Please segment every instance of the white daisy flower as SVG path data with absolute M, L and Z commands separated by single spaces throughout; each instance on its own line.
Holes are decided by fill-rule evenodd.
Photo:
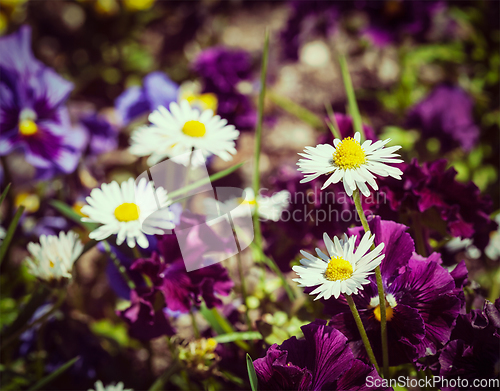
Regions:
M 102 381 L 98 380 L 94 385 L 95 389 L 90 389 L 87 391 L 132 391 L 132 389 L 124 389 L 124 385 L 123 382 L 120 382 L 115 385 L 113 384 L 109 384 L 106 386 L 103 385 Z
M 134 179 L 131 178 L 120 185 L 115 181 L 92 190 L 90 196 L 86 198 L 88 204 L 82 207 L 81 212 L 88 217 L 84 217 L 81 221 L 88 222 L 101 223 L 102 225 L 90 233 L 89 238 L 97 240 L 103 240 L 114 234 L 117 235 L 116 244 L 120 245 L 126 240 L 129 247 L 133 248 L 137 244 L 144 249 L 150 245 L 145 234 L 163 234 L 165 229 L 173 229 L 175 225 L 173 222 L 175 217 L 168 207 L 170 203 L 166 191 L 161 187 L 154 190 L 153 183 L 143 177 L 136 186 Z M 147 219 L 154 213 L 155 219 Z
M 375 174 L 384 177 L 390 176 L 401 180 L 402 171 L 398 168 L 390 166 L 386 163 L 402 163 L 402 159 L 395 159 L 400 155 L 393 153 L 401 148 L 400 146 L 384 147 L 391 139 L 379 140 L 372 144 L 372 140 L 367 140 L 360 145 L 360 134 L 356 132 L 354 138 L 348 137 L 342 140 L 334 138 L 334 145 L 322 144 L 312 147 L 306 147 L 304 153 L 298 153 L 306 159 L 300 159 L 298 163 L 299 169 L 305 176 L 301 183 L 311 181 L 324 174 L 331 175 L 324 184 L 322 189 L 333 183 L 343 182 L 347 194 L 352 197 L 353 191 L 357 188 L 366 196 L 371 195 L 366 183 L 368 183 L 374 190 L 378 190 L 378 186 L 375 180 Z
M 268 197 L 260 195 L 256 197 L 252 188 L 245 188 L 244 191 L 245 198 L 242 197 L 234 198 L 224 202 L 220 202 L 212 198 L 205 199 L 205 212 L 207 216 L 207 220 L 213 220 L 220 216 L 225 215 L 231 212 L 231 218 L 237 218 L 253 213 L 257 203 L 258 207 L 258 212 L 260 217 L 265 220 L 279 221 L 283 211 L 288 208 L 290 200 L 290 193 L 286 190 L 281 191 Z M 243 204 L 249 206 L 249 208 L 239 208 L 238 206 Z
M 293 281 L 298 282 L 300 287 L 318 287 L 309 294 L 318 295 L 314 300 L 322 298 L 326 300 L 333 296 L 337 299 L 342 294 L 357 294 L 358 290 L 362 290 L 364 285 L 369 283 L 368 277 L 381 262 L 385 255 L 381 254 L 384 244 L 380 244 L 373 250 L 368 252 L 374 240 L 374 236 L 367 232 L 363 237 L 357 249 L 354 249 L 357 236 L 345 237 L 345 240 L 340 240 L 335 236 L 333 242 L 325 232 L 323 238 L 329 256 L 325 255 L 320 249 L 316 248 L 317 258 L 304 251 L 300 251 L 305 258 L 300 261 L 303 266 L 294 266 L 293 270 L 300 276 Z
M 167 157 L 171 158 L 196 150 L 201 150 L 205 158 L 211 155 L 216 155 L 226 161 L 232 160 L 232 154 L 236 154 L 235 141 L 240 134 L 233 125 L 227 125 L 227 121 L 214 113 L 209 109 L 201 112 L 189 104 L 187 100 L 183 100 L 179 104 L 172 102 L 168 110 L 161 106 L 149 115 L 150 126 L 140 128 L 134 132 L 131 138 L 132 144 L 129 152 L 137 156 L 151 156 L 147 164 L 153 164 Z
M 48 281 L 55 280 L 60 280 L 63 278 L 72 279 L 71 271 L 74 263 L 81 254 L 83 249 L 83 245 L 77 234 L 71 231 L 67 233 L 60 231 L 59 236 L 53 235 L 48 236 L 46 235 L 40 235 L 40 244 L 30 242 L 27 247 L 28 250 L 31 255 L 25 259 L 30 273 L 41 279 Z

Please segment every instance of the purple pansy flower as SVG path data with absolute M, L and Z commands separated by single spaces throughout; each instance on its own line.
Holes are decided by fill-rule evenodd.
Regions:
M 480 133 L 479 127 L 475 124 L 473 116 L 473 102 L 470 96 L 463 90 L 460 87 L 448 85 L 441 85 L 434 88 L 434 90 L 423 100 L 410 109 L 407 120 L 407 127 L 421 130 L 424 137 L 428 138 L 433 137 L 437 137 L 441 142 L 441 151 L 446 152 L 459 145 L 463 150 L 468 151 L 474 148 L 478 141 Z
M 158 71 L 148 74 L 144 79 L 143 86 L 134 86 L 130 87 L 117 97 L 115 103 L 115 107 L 123 124 L 126 125 L 139 116 L 151 112 L 161 106 L 167 107 L 172 102 L 177 102 L 179 90 L 179 86 L 174 82 L 163 72 Z
M 386 298 L 390 365 L 397 365 L 415 361 L 419 358 L 436 354 L 448 341 L 458 315 L 464 302 L 462 284 L 465 280 L 463 265 L 453 274 L 442 267 L 439 254 L 433 254 L 427 259 L 414 254 L 414 244 L 409 234 L 405 232 L 408 227 L 391 221 L 382 221 L 378 216 L 370 220 L 370 230 L 375 236 L 375 246 L 383 242 L 385 257 L 381 265 L 381 270 Z M 364 286 L 364 290 L 353 297 L 377 357 L 381 361 L 380 330 L 380 314 L 379 301 L 375 276 L 370 276 L 371 283 Z M 366 354 L 346 300 L 326 300 L 324 309 L 333 316 L 330 324 L 343 332 L 352 344 L 353 351 L 363 358 Z M 362 235 L 362 227 L 350 229 L 348 235 Z
M 97 155 L 117 149 L 118 143 L 118 129 L 113 125 L 104 117 L 94 113 L 94 114 L 83 116 L 80 121 L 87 131 L 88 135 L 88 146 L 90 154 Z
M 200 75 L 203 83 L 203 92 L 216 94 L 218 101 L 217 112 L 221 117 L 226 119 L 239 130 L 246 130 L 253 129 L 256 123 L 257 115 L 255 110 L 249 97 L 238 91 L 238 84 L 242 81 L 250 81 L 253 75 L 251 58 L 248 52 L 241 50 L 233 50 L 222 47 L 214 47 L 205 50 L 198 56 L 193 65 L 194 70 Z
M 373 380 L 380 379 L 373 366 L 364 364 L 362 361 L 355 359 L 347 343 L 347 338 L 335 328 L 326 325 L 321 321 L 317 321 L 308 325 L 301 327 L 305 338 L 298 340 L 295 336 L 287 340 L 280 345 L 274 344 L 268 349 L 265 357 L 254 360 L 254 366 L 259 382 L 259 389 L 266 390 L 320 390 L 324 389 L 331 390 L 366 390 L 370 389 L 365 385 L 367 376 L 372 376 Z
M 167 308 L 173 311 L 189 312 L 193 306 L 199 306 L 202 297 L 209 309 L 223 304 L 217 295 L 227 296 L 234 285 L 225 268 L 218 263 L 207 267 L 192 271 L 188 273 L 175 235 L 165 235 L 158 241 L 158 252 L 154 252 L 150 258 L 136 260 L 132 266 L 132 270 L 141 273 L 149 278 L 152 284 L 152 290 L 162 292 Z
M 425 234 L 440 241 L 446 234 L 456 237 L 472 238 L 474 245 L 480 249 L 484 249 L 488 245 L 490 233 L 496 230 L 497 223 L 488 216 L 493 206 L 488 196 L 481 196 L 480 191 L 474 183 L 462 184 L 455 179 L 456 171 L 452 168 L 446 169 L 447 164 L 446 160 L 441 160 L 425 163 L 420 166 L 415 158 L 409 165 L 402 165 L 403 175 L 403 181 L 396 181 L 389 178 L 382 178 L 379 184 L 381 197 L 376 200 L 371 196 L 368 206 L 372 211 L 386 219 L 399 220 L 399 214 L 406 214 L 411 218 L 422 213 L 422 222 L 433 222 L 425 224 Z
M 452 385 L 458 383 L 454 380 L 459 378 L 468 380 L 469 389 L 486 390 L 497 390 L 500 379 L 500 374 L 498 370 L 500 363 L 500 298 L 493 303 L 486 301 L 483 310 L 474 310 L 466 315 L 460 315 L 457 320 L 457 324 L 451 336 L 451 340 L 442 351 L 439 357 L 439 370 L 434 371 L 444 379 L 440 388 L 444 391 L 452 391 L 460 389 Z M 474 380 L 480 381 L 474 386 Z
M 31 27 L 23 26 L 16 33 L 0 38 L 0 155 L 6 155 L 18 149 L 24 150 L 26 161 L 36 167 L 38 179 L 47 179 L 58 173 L 72 173 L 76 167 L 85 143 L 85 134 L 76 128 L 72 128 L 67 110 L 64 104 L 73 88 L 73 84 L 60 77 L 51 69 L 45 66 L 33 56 L 31 49 Z

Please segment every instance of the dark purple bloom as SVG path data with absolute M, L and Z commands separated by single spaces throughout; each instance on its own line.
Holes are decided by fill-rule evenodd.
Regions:
M 366 204 L 372 211 L 386 219 L 399 220 L 401 213 L 405 219 L 414 219 L 416 215 L 420 216 L 426 236 L 433 237 L 439 241 L 443 238 L 442 226 L 451 236 L 465 238 L 472 238 L 475 246 L 483 250 L 488 243 L 490 232 L 497 230 L 497 224 L 489 217 L 492 207 L 489 197 L 480 195 L 480 191 L 474 183 L 462 184 L 455 179 L 456 171 L 452 168 L 446 169 L 447 164 L 446 160 L 440 160 L 419 165 L 415 159 L 408 166 L 401 165 L 403 180 L 399 181 L 388 178 L 381 178 L 379 183 L 381 198 L 370 197 L 370 202 Z
M 383 46 L 389 43 L 399 41 L 406 36 L 410 36 L 414 39 L 421 41 L 425 39 L 425 35 L 429 31 L 432 24 L 432 19 L 434 14 L 442 3 L 442 1 L 430 0 L 418 1 L 420 0 L 386 0 L 382 1 L 356 0 L 355 7 L 366 12 L 369 18 L 369 26 L 363 31 L 376 45 Z
M 135 118 L 139 116 L 150 112 L 156 109 L 160 106 L 168 107 L 171 102 L 176 102 L 178 99 L 179 86 L 166 75 L 162 72 L 157 71 L 149 74 L 144 78 L 143 87 L 137 86 L 130 87 L 121 94 L 115 101 L 115 107 L 124 125 L 126 125 Z
M 341 11 L 350 7 L 350 2 L 344 1 L 313 1 L 305 1 L 298 0 L 290 2 L 291 13 L 285 28 L 281 33 L 280 36 L 284 50 L 284 58 L 291 60 L 297 61 L 299 49 L 309 35 L 327 36 L 333 32 L 336 25 L 336 22 L 340 15 Z
M 64 103 L 72 90 L 74 85 L 57 75 L 54 71 L 35 59 L 31 51 L 31 28 L 23 25 L 15 34 L 0 38 L 0 155 L 6 155 L 18 149 L 23 150 L 26 160 L 37 169 L 37 176 L 42 179 L 47 179 L 58 173 L 70 173 L 75 170 L 85 142 L 85 133 L 71 127 L 68 113 Z
M 96 114 L 92 114 L 83 117 L 80 121 L 87 131 L 89 140 L 88 139 L 89 152 L 94 155 L 97 155 L 117 149 L 118 141 L 118 129 L 102 116 Z
M 131 292 L 131 306 L 124 310 L 117 313 L 129 326 L 129 333 L 131 337 L 143 340 L 148 340 L 156 338 L 163 335 L 172 335 L 176 332 L 171 325 L 164 309 L 163 302 L 158 292 L 142 287 Z
M 468 379 L 469 389 L 486 390 L 497 390 L 500 383 L 500 374 L 498 370 L 500 363 L 500 298 L 493 303 L 486 301 L 483 310 L 474 310 L 466 315 L 460 315 L 457 320 L 457 324 L 451 336 L 451 340 L 442 351 L 439 358 L 439 371 L 434 372 L 444 378 L 440 388 L 445 391 L 450 391 L 460 389 L 453 385 L 452 379 Z M 474 379 L 481 382 L 474 386 Z
M 371 376 L 375 379 L 380 379 L 374 368 L 354 358 L 353 354 L 349 348 L 346 337 L 336 329 L 318 321 L 302 327 L 304 338 L 299 340 L 295 337 L 285 340 L 281 345 L 273 344 L 268 350 L 265 357 L 255 360 L 254 365 L 259 383 L 259 389 L 268 390 L 368 390 L 365 384 L 367 376 Z
M 252 68 L 252 62 L 249 53 L 242 50 L 233 50 L 222 47 L 214 47 L 205 50 L 198 56 L 193 65 L 194 70 L 200 75 L 203 83 L 203 92 L 216 94 L 218 101 L 217 114 L 226 119 L 239 130 L 248 130 L 254 128 L 257 117 L 256 112 L 249 97 L 238 91 L 238 84 L 243 81 L 250 81 L 253 75 Z
M 370 223 L 370 229 L 375 235 L 375 246 L 383 241 L 385 257 L 381 265 L 382 278 L 386 297 L 389 345 L 389 358 L 392 366 L 415 361 L 419 358 L 435 355 L 448 341 L 464 300 L 461 285 L 465 279 L 461 269 L 454 275 L 441 266 L 440 254 L 433 254 L 427 259 L 414 254 L 414 244 L 404 225 L 389 221 L 381 221 L 379 217 L 374 217 Z M 374 276 L 370 276 L 371 282 L 357 295 L 353 297 L 377 357 L 381 361 L 380 330 L 380 309 L 376 282 Z M 363 358 L 366 354 L 351 313 L 345 300 L 325 301 L 325 310 L 333 316 L 330 324 L 343 332 L 352 344 L 353 351 Z M 361 236 L 362 228 L 354 228 L 348 234 Z
M 174 235 L 165 235 L 159 240 L 158 249 L 150 258 L 136 260 L 130 269 L 148 276 L 152 284 L 152 289 L 163 294 L 167 308 L 173 311 L 189 312 L 193 306 L 199 306 L 202 297 L 208 308 L 223 305 L 217 295 L 227 296 L 234 285 L 225 268 L 219 264 L 213 265 L 189 272 L 187 272 L 177 240 Z
M 407 127 L 419 129 L 425 138 L 436 137 L 441 141 L 441 150 L 444 152 L 448 151 L 455 147 L 459 146 L 466 151 L 470 151 L 477 144 L 480 133 L 479 127 L 475 124 L 473 116 L 473 102 L 470 96 L 463 90 L 460 87 L 448 85 L 441 85 L 436 87 L 426 98 L 412 108 L 409 112 L 407 120 Z

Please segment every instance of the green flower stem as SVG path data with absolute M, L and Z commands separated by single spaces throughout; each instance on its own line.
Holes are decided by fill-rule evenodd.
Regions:
M 20 219 L 24 211 L 25 208 L 22 204 L 17 210 L 9 226 L 5 237 L 0 248 L 0 266 L 8 250 L 10 243 L 13 237 L 18 225 Z
M 238 265 L 238 269 L 240 281 L 241 292 L 244 306 L 245 306 L 245 320 L 247 324 L 249 330 L 252 330 L 252 324 L 250 320 L 247 300 L 248 294 L 247 292 L 245 278 L 243 269 L 241 253 L 240 249 L 238 249 L 238 252 L 236 256 Z M 233 230 L 233 234 L 236 235 L 236 234 Z
M 350 295 L 344 294 L 354 318 L 360 334 L 366 350 L 370 361 L 375 367 L 378 373 L 380 373 L 380 370 L 374 354 L 370 343 L 364 327 L 358 311 L 354 302 Z
M 106 240 L 103 240 L 102 243 L 106 251 L 125 281 L 130 289 L 132 290 L 136 288 L 135 284 L 129 276 L 125 267 L 111 250 L 111 248 L 109 244 Z
M 195 338 L 200 338 L 200 334 L 195 317 L 194 313 L 193 312 L 191 308 L 190 313 L 190 315 L 192 323 L 193 330 L 194 332 Z
M 261 145 L 262 129 L 263 119 L 264 103 L 266 91 L 266 83 L 268 59 L 269 47 L 269 32 L 266 28 L 261 69 L 261 80 L 260 78 L 261 88 L 258 103 L 258 119 L 255 134 L 254 163 L 254 169 L 252 187 L 256 198 L 260 191 L 260 173 L 259 169 L 260 163 Z M 262 249 L 262 236 L 257 203 L 256 203 L 253 215 L 253 219 L 255 235 L 255 242 L 259 249 Z
M 387 331 L 386 308 L 385 294 L 382 279 L 380 266 L 377 266 L 375 270 L 380 309 L 381 320 L 380 318 L 381 328 L 382 354 L 383 358 L 383 374 L 386 379 L 389 375 L 389 357 L 388 352 Z M 353 192 L 353 198 L 355 206 L 365 232 L 371 232 L 361 203 L 359 188 Z M 373 242 L 371 249 L 372 250 L 376 247 Z

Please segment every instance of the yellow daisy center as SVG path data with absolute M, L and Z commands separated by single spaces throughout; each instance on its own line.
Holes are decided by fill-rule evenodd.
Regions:
M 193 137 L 199 138 L 204 136 L 206 132 L 206 128 L 204 124 L 199 121 L 194 120 L 190 120 L 185 123 L 182 129 L 182 132 L 188 136 Z
M 387 302 L 386 304 L 386 320 L 389 321 L 393 318 L 393 309 Z M 374 309 L 374 315 L 376 319 L 380 322 L 381 320 L 381 314 L 380 305 L 377 305 Z
M 333 160 L 336 166 L 344 170 L 349 169 L 359 168 L 362 164 L 366 163 L 366 157 L 365 153 L 361 147 L 360 143 L 351 137 L 347 137 L 346 139 L 342 140 L 340 144 L 336 147 L 336 151 L 333 155 Z
M 117 220 L 121 222 L 126 222 L 136 220 L 139 218 L 139 214 L 140 212 L 139 207 L 134 203 L 124 203 L 120 205 L 115 209 L 114 214 Z
M 341 257 L 332 257 L 327 266 L 327 268 L 324 274 L 327 279 L 331 281 L 340 281 L 345 280 L 351 278 L 353 272 L 353 268 L 350 262 L 347 261 Z
M 240 204 L 244 204 L 251 205 L 251 206 L 256 205 L 256 201 L 255 199 L 251 200 L 247 200 L 242 198 L 239 198 L 239 202 Z
M 50 260 L 49 261 L 49 265 L 52 269 L 55 265 L 54 262 Z
M 36 123 L 33 120 L 29 119 L 24 119 L 20 121 L 19 126 L 19 133 L 24 136 L 30 136 L 36 134 L 38 131 L 38 127 Z

